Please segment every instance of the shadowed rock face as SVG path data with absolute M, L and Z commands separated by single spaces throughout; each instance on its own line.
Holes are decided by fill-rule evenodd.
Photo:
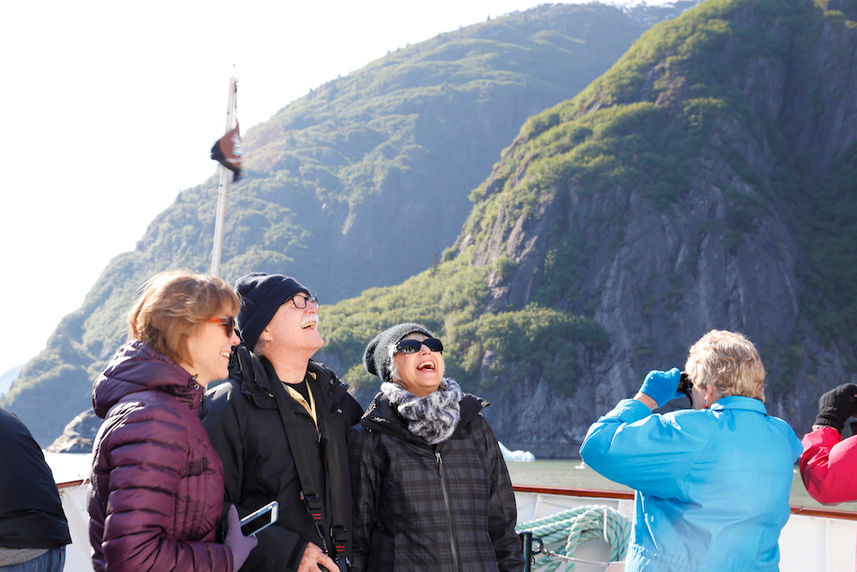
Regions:
M 835 10 L 843 12 L 850 20 L 857 20 L 857 6 L 851 0 L 828 0 L 827 10 Z
M 798 434 L 810 429 L 819 393 L 848 379 L 855 352 L 845 339 L 829 341 L 823 326 L 807 311 L 806 296 L 814 294 L 807 278 L 815 251 L 831 243 L 823 222 L 815 235 L 807 232 L 817 191 L 844 173 L 842 165 L 857 143 L 857 31 L 834 18 L 827 19 L 807 3 L 783 10 L 783 18 L 747 4 L 721 16 L 733 33 L 707 54 L 729 75 L 709 78 L 706 88 L 686 89 L 693 60 L 671 65 L 668 81 L 660 59 L 645 63 L 641 82 L 605 106 L 609 85 L 590 89 L 577 104 L 561 104 L 550 111 L 565 119 L 543 135 L 519 137 L 488 181 L 486 204 L 493 193 L 506 193 L 498 213 L 480 223 L 492 229 L 475 242 L 477 263 L 488 265 L 505 256 L 516 262 L 511 272 L 494 281 L 489 308 L 523 307 L 540 289 L 547 255 L 560 239 L 573 238 L 576 256 L 566 258 L 579 278 L 551 306 L 586 314 L 582 300 L 594 307 L 591 315 L 609 332 L 609 348 L 579 349 L 582 368 L 571 396 L 556 393 L 549 379 L 536 375 L 494 388 L 487 394 L 494 404 L 486 413 L 505 445 L 549 456 L 572 456 L 593 419 L 609 410 L 619 399 L 632 396 L 648 370 L 683 366 L 689 346 L 711 328 L 743 332 L 757 345 L 768 372 L 766 399 L 768 411 L 789 421 Z M 701 92 L 725 101 L 704 132 L 704 141 L 672 167 L 685 173 L 682 184 L 672 190 L 667 201 L 652 194 L 659 178 L 667 179 L 665 171 L 652 171 L 650 179 L 591 189 L 575 173 L 552 186 L 538 178 L 539 138 L 555 140 L 584 126 L 587 117 L 610 107 L 655 104 L 650 112 L 668 127 L 684 120 L 688 103 Z M 530 213 L 516 206 L 533 188 L 550 189 Z M 576 152 L 572 144 L 557 151 L 554 158 Z M 765 49 L 756 53 L 746 44 L 757 39 Z M 474 244 L 472 236 L 462 236 L 458 248 Z M 684 37 L 663 51 L 675 55 Z M 641 151 L 669 153 L 669 147 Z M 839 201 L 831 190 L 824 200 Z M 692 18 L 704 5 L 681 18 Z
M 63 432 L 46 450 L 59 453 L 87 453 L 91 451 L 95 438 L 103 420 L 100 420 L 91 409 L 80 414 L 67 424 Z

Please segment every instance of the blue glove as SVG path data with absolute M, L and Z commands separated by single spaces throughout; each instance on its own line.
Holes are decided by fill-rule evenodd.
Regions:
M 681 373 L 678 368 L 673 368 L 668 371 L 653 370 L 648 373 L 639 391 L 650 397 L 661 407 L 670 400 L 685 396 L 682 393 L 677 391 L 680 380 Z

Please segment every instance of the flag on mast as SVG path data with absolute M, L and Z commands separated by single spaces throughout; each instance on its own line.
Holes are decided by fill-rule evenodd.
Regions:
M 233 183 L 239 180 L 243 163 L 242 155 L 241 142 L 238 122 L 235 127 L 214 143 L 211 149 L 211 159 L 215 160 L 234 173 Z

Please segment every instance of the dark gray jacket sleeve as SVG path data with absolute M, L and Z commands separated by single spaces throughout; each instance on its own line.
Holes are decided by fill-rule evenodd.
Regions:
M 374 460 L 379 451 L 373 454 L 373 447 L 371 443 L 373 436 L 358 425 L 349 433 L 349 450 L 352 486 L 353 503 L 352 560 L 352 572 L 366 572 L 368 568 L 368 560 L 372 534 L 377 516 L 377 499 L 379 480 Z

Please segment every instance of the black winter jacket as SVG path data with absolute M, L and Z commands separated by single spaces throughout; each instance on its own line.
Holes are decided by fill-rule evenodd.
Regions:
M 432 446 L 410 432 L 405 422 L 380 392 L 361 420 L 362 430 L 356 430 L 350 449 L 354 507 L 353 572 L 416 571 L 437 572 L 521 571 L 524 567 L 521 542 L 514 529 L 517 517 L 515 498 L 507 468 L 493 432 L 480 412 L 488 404 L 474 395 L 464 394 L 461 403 L 461 417 L 458 427 L 448 440 Z
M 68 526 L 54 478 L 41 449 L 26 426 L 10 411 L 0 408 L 0 499 L 0 546 L 13 549 L 36 548 L 58 548 L 71 542 Z
M 206 392 L 203 421 L 212 443 L 224 463 L 226 502 L 237 504 L 239 515 L 243 516 L 276 499 L 279 503 L 279 522 L 257 534 L 258 544 L 242 568 L 254 571 L 296 571 L 308 540 L 327 550 L 333 558 L 334 550 L 330 536 L 336 499 L 341 499 L 340 513 L 345 527 L 345 555 L 350 556 L 351 497 L 346 444 L 346 431 L 360 419 L 362 408 L 332 371 L 311 359 L 308 363 L 308 380 L 315 399 L 321 435 L 306 410 L 289 396 L 267 359 L 257 359 L 241 344 L 234 351 L 229 380 Z M 292 448 L 298 442 L 308 459 L 317 493 L 322 503 L 324 519 L 319 528 L 327 533 L 322 539 L 301 498 L 302 490 Z M 285 422 L 290 422 L 296 434 L 287 436 Z

